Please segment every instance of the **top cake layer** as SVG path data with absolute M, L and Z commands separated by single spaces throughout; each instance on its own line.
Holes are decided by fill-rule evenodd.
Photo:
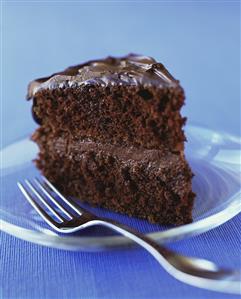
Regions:
M 174 79 L 161 63 L 157 63 L 153 58 L 131 54 L 121 58 L 108 57 L 102 60 L 91 61 L 68 68 L 62 72 L 56 73 L 48 77 L 34 80 L 28 86 L 28 98 L 33 100 L 32 110 L 34 119 L 39 123 L 46 132 L 51 132 L 56 136 L 68 134 L 71 139 L 123 146 L 130 146 L 149 149 L 160 149 L 165 147 L 172 151 L 183 151 L 185 137 L 182 128 L 186 120 L 181 116 L 180 111 L 185 99 L 184 92 L 178 81 Z
M 119 85 L 136 86 L 140 85 L 144 87 L 148 87 L 155 86 L 160 88 L 163 87 L 175 87 L 179 85 L 179 81 L 175 80 L 167 70 L 161 63 L 157 63 L 155 59 L 145 56 L 141 56 L 133 54 L 130 54 L 121 58 L 108 57 L 101 60 L 96 60 L 70 67 L 61 72 L 56 73 L 48 77 L 36 79 L 29 84 L 27 98 L 30 99 L 39 91 L 45 89 L 50 89 L 76 87 L 86 85 L 98 85 L 103 87 L 111 85 Z

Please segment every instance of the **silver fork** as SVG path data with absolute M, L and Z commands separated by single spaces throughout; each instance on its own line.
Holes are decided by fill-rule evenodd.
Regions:
M 207 260 L 190 257 L 185 257 L 158 244 L 148 237 L 129 227 L 113 220 L 99 217 L 85 210 L 70 199 L 65 198 L 44 176 L 42 179 L 36 178 L 31 181 L 26 179 L 24 184 L 19 182 L 17 184 L 22 193 L 33 207 L 46 222 L 57 232 L 66 234 L 75 232 L 91 226 L 99 225 L 107 227 L 121 234 L 137 243 L 148 251 L 163 267 L 168 273 L 180 281 L 196 287 L 217 291 L 237 294 L 241 294 L 241 282 L 240 271 L 221 268 Z M 42 202 L 42 207 L 38 202 Z

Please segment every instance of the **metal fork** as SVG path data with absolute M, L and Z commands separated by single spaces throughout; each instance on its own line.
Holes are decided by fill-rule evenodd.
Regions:
M 99 225 L 107 227 L 121 234 L 137 243 L 149 252 L 163 267 L 168 273 L 180 281 L 196 287 L 217 291 L 237 294 L 241 294 L 241 282 L 240 271 L 221 268 L 209 261 L 192 257 L 185 257 L 158 244 L 148 237 L 127 226 L 112 220 L 98 217 L 82 208 L 73 201 L 65 197 L 44 177 L 40 178 L 36 178 L 31 181 L 26 179 L 24 184 L 19 182 L 17 184 L 22 193 L 33 207 L 46 222 L 57 232 L 66 234 L 75 232 L 91 226 Z M 41 206 L 38 202 L 43 202 Z

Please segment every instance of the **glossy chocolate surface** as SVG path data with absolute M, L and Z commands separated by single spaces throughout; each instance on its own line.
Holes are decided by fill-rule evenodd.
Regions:
M 70 67 L 61 72 L 56 73 L 48 77 L 36 79 L 29 84 L 27 98 L 30 99 L 39 91 L 43 89 L 68 88 L 74 88 L 85 85 L 99 85 L 105 87 L 109 85 L 124 85 L 131 86 L 141 85 L 145 87 L 154 85 L 161 88 L 164 87 L 177 86 L 179 82 L 175 80 L 162 64 L 157 62 L 151 57 L 130 54 L 120 58 L 108 57 L 101 60 L 96 60 Z

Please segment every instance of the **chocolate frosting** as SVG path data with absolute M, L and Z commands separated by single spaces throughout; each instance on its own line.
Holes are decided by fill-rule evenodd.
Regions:
M 90 140 L 71 140 L 71 142 L 67 139 L 62 137 L 58 137 L 53 140 L 52 138 L 50 142 L 55 149 L 56 153 L 63 155 L 71 159 L 73 156 L 75 160 L 81 159 L 82 153 L 90 151 L 99 152 L 99 153 L 104 152 L 106 155 L 115 156 L 126 161 L 130 160 L 135 161 L 139 161 L 154 162 L 158 164 L 162 168 L 168 167 L 172 163 L 176 163 L 180 162 L 180 156 L 184 162 L 183 152 L 175 153 L 168 150 L 163 147 L 162 149 L 147 149 L 132 147 L 123 147 L 110 144 L 105 144 L 97 142 Z
M 145 87 L 154 85 L 159 87 L 174 86 L 178 85 L 178 81 L 174 79 L 171 75 L 161 63 L 157 63 L 153 58 L 134 54 L 130 54 L 120 58 L 108 57 L 104 59 L 88 61 L 87 63 L 69 67 L 61 72 L 55 73 L 48 77 L 37 79 L 29 83 L 28 90 L 27 99 L 31 99 L 37 92 L 43 89 L 68 88 L 86 85 L 99 85 L 105 87 L 109 85 L 141 85 Z

